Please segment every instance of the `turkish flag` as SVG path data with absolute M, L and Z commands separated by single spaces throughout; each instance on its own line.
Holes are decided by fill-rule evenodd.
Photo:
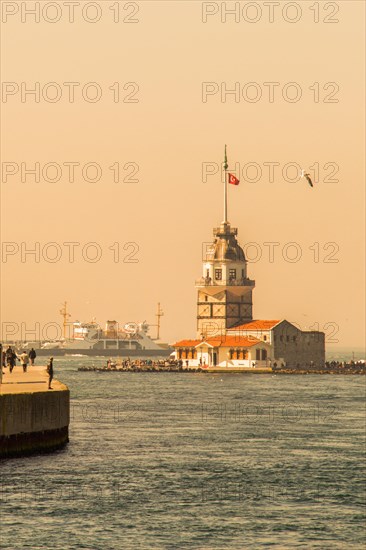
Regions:
M 229 173 L 229 183 L 235 185 L 239 185 L 240 181 L 233 175 Z

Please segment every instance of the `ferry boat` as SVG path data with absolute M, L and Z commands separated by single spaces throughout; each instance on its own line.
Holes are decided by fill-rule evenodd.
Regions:
M 30 342 L 18 343 L 17 347 L 25 350 L 29 350 L 33 347 L 36 351 L 38 355 L 71 355 L 76 354 L 94 356 L 115 356 L 146 357 L 155 356 L 168 357 L 173 350 L 168 345 L 153 339 L 148 334 L 150 327 L 146 322 L 138 323 L 128 323 L 119 328 L 117 321 L 107 321 L 104 331 L 96 321 L 87 322 L 77 322 L 72 323 L 73 337 L 69 339 L 63 338 L 59 340 L 39 342 Z
M 76 321 L 70 325 L 68 321 L 70 315 L 67 310 L 67 302 L 64 303 L 60 313 L 63 318 L 63 337 L 58 340 L 48 341 L 12 342 L 18 350 L 29 350 L 33 347 L 38 355 L 78 355 L 101 356 L 140 357 L 168 357 L 174 350 L 167 344 L 160 342 L 160 318 L 164 315 L 159 303 L 156 315 L 157 323 L 157 336 L 155 340 L 149 335 L 150 325 L 146 321 L 138 323 L 130 322 L 120 326 L 116 320 L 107 321 L 104 331 L 94 318 L 91 322 L 82 322 Z M 72 332 L 69 338 L 67 332 Z

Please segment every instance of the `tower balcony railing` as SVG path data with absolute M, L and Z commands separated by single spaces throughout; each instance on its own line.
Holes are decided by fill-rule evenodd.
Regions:
M 195 286 L 199 287 L 216 286 L 255 286 L 255 281 L 248 278 L 233 279 L 223 280 L 213 280 L 210 278 L 205 278 L 203 277 L 195 281 Z

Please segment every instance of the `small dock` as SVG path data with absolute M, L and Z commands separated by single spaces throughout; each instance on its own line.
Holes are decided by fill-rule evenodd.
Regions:
M 64 446 L 68 441 L 68 434 L 70 403 L 70 395 L 68 387 L 54 378 L 51 385 L 52 389 L 48 390 L 48 374 L 45 366 L 29 366 L 25 374 L 21 366 L 15 366 L 11 374 L 8 368 L 3 369 L 2 382 L 0 386 L 0 458 L 6 458 L 14 456 L 22 456 L 38 452 L 55 450 Z
M 23 368 L 20 366 L 15 366 L 12 373 L 9 372 L 9 368 L 3 368 L 2 384 L 0 386 L 0 395 L 20 393 L 31 393 L 48 391 L 48 379 L 48 374 L 46 370 L 46 366 L 28 366 L 26 374 L 23 372 Z M 68 388 L 56 379 L 54 379 L 51 385 L 53 389 L 49 391 L 63 391 Z

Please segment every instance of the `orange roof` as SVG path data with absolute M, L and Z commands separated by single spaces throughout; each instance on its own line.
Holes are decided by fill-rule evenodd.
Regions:
M 254 337 L 248 336 L 244 337 L 240 336 L 230 336 L 224 335 L 205 339 L 201 340 L 190 340 L 188 339 L 179 341 L 173 344 L 173 347 L 178 348 L 189 348 L 196 347 L 201 344 L 208 344 L 213 347 L 250 347 L 259 343 L 263 344 L 262 341 Z
M 200 343 L 202 342 L 202 340 L 194 339 L 185 339 L 172 344 L 173 347 L 183 347 L 181 348 L 188 347 L 194 347 Z
M 262 341 L 254 337 L 229 336 L 218 337 L 208 338 L 199 343 L 206 343 L 214 347 L 250 347 L 255 345 L 259 343 L 263 344 Z
M 281 322 L 280 320 L 253 320 L 253 321 L 236 326 L 229 329 L 227 329 L 231 331 L 244 330 L 269 330 Z

